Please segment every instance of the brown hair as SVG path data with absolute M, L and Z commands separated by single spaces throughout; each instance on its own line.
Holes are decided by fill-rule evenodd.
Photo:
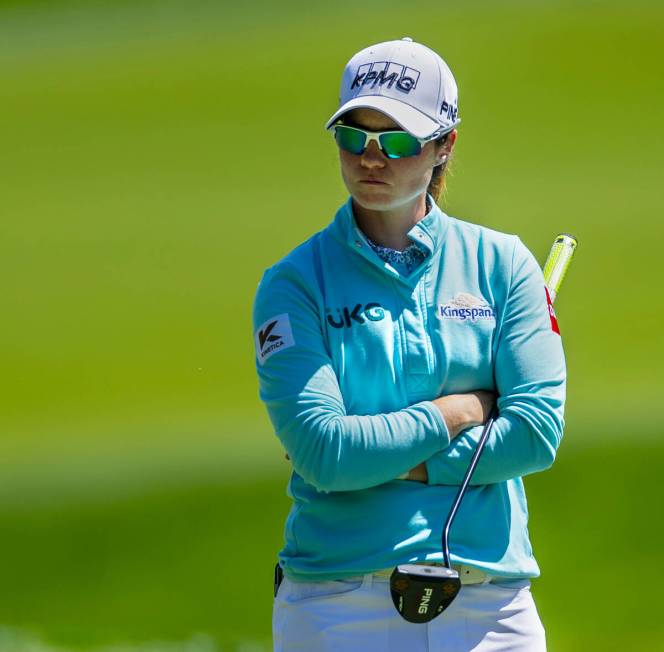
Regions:
M 436 203 L 438 203 L 446 188 L 446 182 L 447 172 L 450 166 L 452 154 L 450 153 L 445 162 L 434 167 L 431 179 L 428 186 L 427 191 L 433 198 Z M 434 142 L 438 145 L 443 144 L 447 138 L 447 134 L 446 134 Z

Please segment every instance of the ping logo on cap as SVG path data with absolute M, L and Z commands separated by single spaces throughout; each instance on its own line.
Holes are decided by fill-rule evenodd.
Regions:
M 449 120 L 453 121 L 457 121 L 458 111 L 457 106 L 451 104 L 444 100 L 442 101 L 439 113 L 442 115 L 446 115 Z
M 372 88 L 385 85 L 391 90 L 393 86 L 398 90 L 407 94 L 416 87 L 420 74 L 418 70 L 397 63 L 384 61 L 378 61 L 364 64 L 359 67 L 351 86 L 351 90 L 368 86 Z
M 255 333 L 255 341 L 258 360 L 261 365 L 273 355 L 288 348 L 295 344 L 288 313 L 284 313 L 271 318 L 262 324 Z

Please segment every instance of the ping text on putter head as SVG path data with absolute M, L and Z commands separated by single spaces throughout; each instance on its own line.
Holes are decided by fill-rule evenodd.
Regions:
M 448 607 L 460 591 L 461 584 L 458 572 L 453 569 L 450 563 L 448 541 L 451 526 L 486 443 L 494 421 L 498 416 L 498 408 L 496 403 L 493 407 L 482 432 L 480 439 L 449 512 L 442 533 L 442 548 L 444 567 L 419 564 L 403 564 L 396 567 L 390 578 L 390 591 L 393 602 L 400 615 L 406 620 L 413 623 L 423 623 L 431 621 Z M 544 267 L 544 278 L 548 297 L 554 303 L 579 240 L 569 234 L 560 234 L 555 239 Z

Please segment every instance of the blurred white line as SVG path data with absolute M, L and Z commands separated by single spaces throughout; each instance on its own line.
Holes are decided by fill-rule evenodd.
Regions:
M 129 643 L 91 648 L 86 648 L 82 651 L 78 647 L 76 652 L 270 652 L 271 646 L 266 642 L 244 641 L 233 648 L 219 646 L 211 636 L 203 633 L 197 633 L 187 640 L 179 642 L 165 641 L 153 641 L 133 644 Z M 0 627 L 0 652 L 72 652 L 69 648 L 48 644 L 33 633 L 8 627 Z

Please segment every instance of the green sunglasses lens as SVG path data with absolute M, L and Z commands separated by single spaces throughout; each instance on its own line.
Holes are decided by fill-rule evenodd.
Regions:
M 335 129 L 335 138 L 339 147 L 344 150 L 354 154 L 361 154 L 364 150 L 366 140 L 366 136 L 363 132 L 346 126 L 338 125 Z
M 382 149 L 388 158 L 397 158 L 415 156 L 421 152 L 421 146 L 418 140 L 411 135 L 405 132 L 383 133 L 379 138 Z
M 382 133 L 379 137 L 379 139 L 383 153 L 389 158 L 394 159 L 404 157 L 417 156 L 421 151 L 421 146 L 418 140 L 408 133 L 401 131 Z M 341 125 L 336 125 L 334 132 L 336 142 L 340 148 L 353 154 L 358 155 L 364 152 L 367 139 L 366 132 L 352 127 Z

